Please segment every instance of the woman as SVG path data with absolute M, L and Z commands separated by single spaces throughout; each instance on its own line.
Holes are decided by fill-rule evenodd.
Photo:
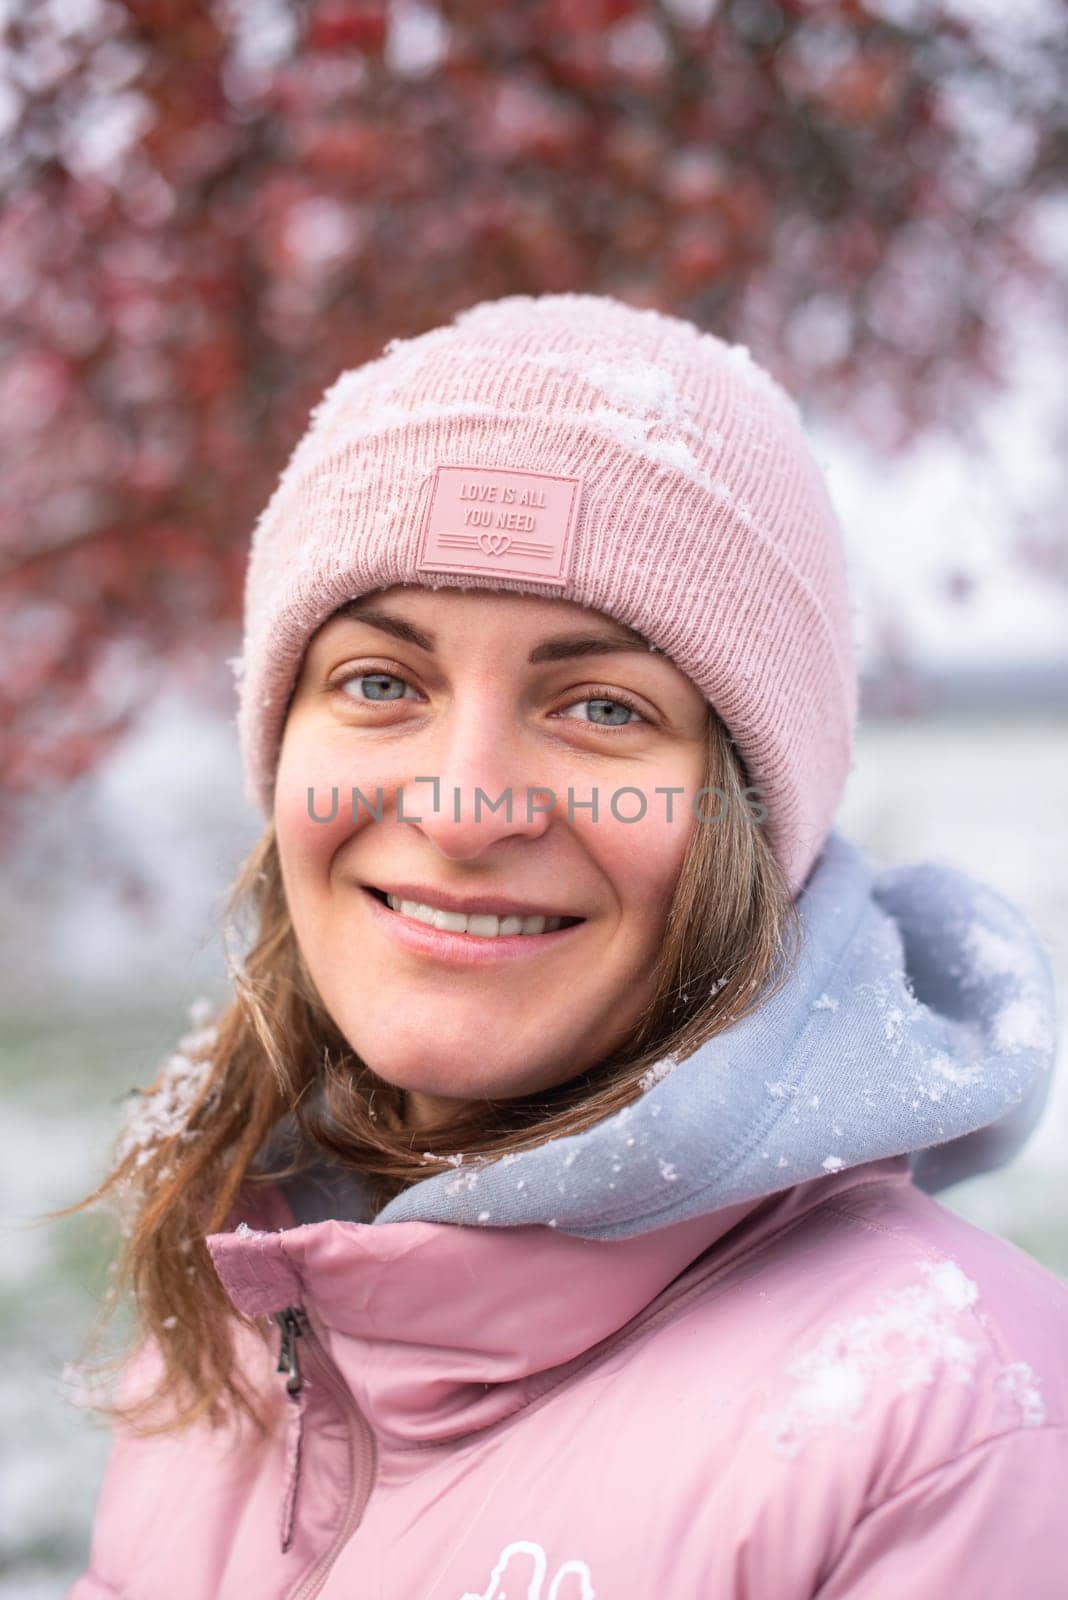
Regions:
M 849 766 L 857 700 L 850 606 L 838 528 L 793 402 L 746 354 L 680 320 L 597 296 L 564 294 L 486 302 L 338 380 L 324 397 L 256 529 L 249 561 L 239 724 L 249 792 L 268 822 L 232 900 L 257 917 L 225 1014 L 191 1033 L 128 1123 L 103 1192 L 120 1195 L 126 1235 L 120 1283 L 135 1287 L 143 1341 L 127 1367 L 86 1570 L 69 1599 L 578 1600 L 862 1600 L 1064 1594 L 1061 1505 L 1068 1482 L 1068 1289 L 1025 1253 L 943 1209 L 930 1195 L 1015 1153 L 1043 1110 L 1054 1049 L 1051 965 L 1025 918 L 993 890 L 947 865 L 878 868 L 832 825 Z

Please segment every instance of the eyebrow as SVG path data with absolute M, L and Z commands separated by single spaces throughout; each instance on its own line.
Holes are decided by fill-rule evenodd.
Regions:
M 627 628 L 627 632 L 603 633 L 576 633 L 559 635 L 545 640 L 533 648 L 528 657 L 529 665 L 578 657 L 609 654 L 622 651 L 649 652 L 652 648 L 639 632 Z M 437 643 L 435 635 L 391 614 L 366 606 L 357 600 L 341 605 L 335 614 L 379 629 L 405 642 L 413 644 L 432 654 Z

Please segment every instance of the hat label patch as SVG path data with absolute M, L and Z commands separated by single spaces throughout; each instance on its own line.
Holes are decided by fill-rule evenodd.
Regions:
M 568 581 L 582 480 L 553 474 L 477 466 L 439 465 L 436 469 L 416 569 L 521 578 L 562 586 Z

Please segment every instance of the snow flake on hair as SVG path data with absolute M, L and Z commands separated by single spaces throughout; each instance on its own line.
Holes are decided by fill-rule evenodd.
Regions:
M 678 1063 L 672 1057 L 667 1057 L 649 1067 L 639 1080 L 639 1086 L 643 1092 L 647 1092 L 668 1075 Z
M 133 1091 L 134 1098 L 120 1129 L 116 1151 L 116 1162 L 120 1163 L 136 1151 L 135 1167 L 143 1167 L 166 1142 L 174 1138 L 185 1141 L 194 1137 L 196 1132 L 187 1126 L 193 1111 L 203 1100 L 202 1109 L 208 1111 L 218 1102 L 219 1090 L 215 1085 L 203 1096 L 214 1066 L 212 1051 L 217 1041 L 217 1026 L 208 1022 L 213 1006 L 205 997 L 192 1002 L 189 1011 L 193 1027 L 181 1036 L 177 1049 L 165 1061 L 153 1086 Z

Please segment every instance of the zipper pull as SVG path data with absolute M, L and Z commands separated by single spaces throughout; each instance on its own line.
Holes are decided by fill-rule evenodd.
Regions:
M 284 1553 L 288 1550 L 292 1541 L 298 1483 L 301 1475 L 303 1438 L 306 1401 L 296 1348 L 296 1339 L 303 1335 L 308 1320 L 299 1307 L 288 1307 L 282 1312 L 274 1315 L 282 1330 L 278 1372 L 288 1372 L 287 1393 L 293 1404 L 287 1408 L 288 1416 L 279 1525 L 280 1549 Z
M 275 1314 L 275 1319 L 280 1325 L 282 1332 L 279 1360 L 276 1371 L 289 1373 L 286 1388 L 288 1393 L 294 1395 L 300 1390 L 303 1381 L 296 1346 L 296 1339 L 303 1335 L 306 1319 L 300 1308 L 291 1306 Z

